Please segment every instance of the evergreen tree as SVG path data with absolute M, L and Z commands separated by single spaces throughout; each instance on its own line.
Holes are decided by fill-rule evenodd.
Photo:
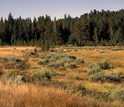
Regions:
M 61 45 L 69 43 L 70 44 L 76 44 L 80 46 L 85 45 L 92 45 L 97 44 L 95 45 L 100 45 L 100 43 L 104 45 L 122 45 L 124 40 L 124 10 L 122 9 L 118 11 L 103 11 L 105 10 L 100 11 L 94 10 L 92 11 L 88 14 L 81 15 L 80 19 L 79 17 L 73 18 L 69 15 L 67 16 L 65 13 L 64 19 L 55 20 L 57 19 L 55 17 L 53 22 L 50 17 L 46 15 L 46 17 L 42 16 L 38 17 L 38 19 L 34 18 L 32 22 L 31 18 L 22 19 L 20 15 L 20 18 L 14 19 L 11 13 L 9 13 L 8 18 L 8 19 L 3 20 L 3 18 L 1 18 L 0 23 L 0 38 L 2 42 L 3 45 L 20 45 L 18 46 L 27 45 L 31 46 L 29 45 L 43 46 L 43 47 L 45 51 L 45 45 L 46 45 L 48 41 L 49 46 L 50 44 Z M 41 34 L 42 34 L 44 39 L 41 39 Z
M 4 25 L 3 18 L 1 18 L 0 23 L 0 37 L 2 42 L 3 36 L 3 31 L 4 33 L 3 29 Z
M 68 43 L 73 45 L 73 47 L 76 42 L 76 40 L 73 35 L 74 34 L 70 35 L 68 42 Z
M 96 43 L 97 46 L 98 44 L 98 34 L 97 27 L 94 28 L 94 33 L 93 38 Z

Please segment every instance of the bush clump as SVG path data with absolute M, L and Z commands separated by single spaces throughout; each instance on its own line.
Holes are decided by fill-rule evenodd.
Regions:
M 76 62 L 78 64 L 83 64 L 85 62 L 81 59 L 77 59 Z
M 42 65 L 43 63 L 44 62 L 39 60 L 37 63 L 38 65 Z
M 90 82 L 91 81 L 99 81 L 106 82 L 104 81 L 109 82 L 120 82 L 121 78 L 121 73 L 119 72 L 111 72 L 107 74 L 104 74 L 104 73 L 103 69 L 107 69 L 111 67 L 110 66 L 109 64 L 106 60 L 102 60 L 104 61 L 100 61 L 102 62 L 97 64 L 95 63 L 90 63 L 89 66 L 90 70 L 91 69 L 88 73 Z
M 107 60 L 103 60 L 99 63 L 97 64 L 103 69 L 109 69 L 110 67 L 110 65 Z
M 76 68 L 76 64 L 74 63 L 65 63 L 64 66 L 66 68 L 70 68 L 71 69 Z
M 40 69 L 38 70 L 33 72 L 33 80 L 38 80 L 39 81 L 47 79 L 47 80 L 51 80 L 52 76 L 52 71 L 49 69 Z
M 92 75 L 96 74 L 103 71 L 102 70 L 98 65 L 95 66 L 91 67 L 93 68 L 88 72 L 88 75 Z
M 12 85 L 13 84 L 18 85 L 24 82 L 25 82 L 25 80 L 24 76 L 20 75 L 14 75 L 16 76 L 9 74 L 11 73 L 6 73 L 1 76 L 1 81 L 6 84 Z
M 122 73 L 115 71 L 113 72 L 111 72 L 106 75 L 106 81 L 111 82 L 120 82 L 121 76 L 120 78 L 121 74 Z
M 36 55 L 36 53 L 29 50 L 26 50 L 26 52 L 27 56 Z
M 71 86 L 72 92 L 75 93 L 81 92 L 82 95 L 85 95 L 87 92 L 86 88 L 81 84 L 83 83 L 77 82 L 76 84 Z
M 49 59 L 45 59 L 43 62 L 44 65 L 47 65 L 49 63 Z
M 74 56 L 69 56 L 69 58 L 74 59 L 78 59 Z
M 44 58 L 43 64 L 46 65 L 48 65 L 50 67 L 59 68 L 60 67 L 71 68 L 71 69 L 76 67 L 76 64 L 74 62 L 76 61 L 76 57 L 75 56 L 67 55 L 66 53 L 62 52 L 58 52 L 60 51 L 56 52 L 46 52 L 48 53 L 44 54 L 43 58 Z
M 59 64 L 55 62 L 52 62 L 47 65 L 50 67 L 58 68 L 59 66 Z
M 114 100 L 124 101 L 124 86 L 120 86 L 122 87 L 117 87 L 111 91 L 109 96 L 111 100 L 115 101 Z
M 96 67 L 100 66 L 98 64 L 93 62 L 89 62 L 88 65 L 88 66 L 91 70 L 95 65 L 95 67 L 98 66 Z
M 4 57 L 0 59 L 7 61 L 7 65 L 12 65 L 18 63 L 16 62 L 21 62 L 22 60 L 18 58 L 10 57 Z
M 89 76 L 89 80 L 92 81 L 99 81 L 104 82 L 105 80 L 105 76 L 103 71 L 100 72 L 93 75 Z

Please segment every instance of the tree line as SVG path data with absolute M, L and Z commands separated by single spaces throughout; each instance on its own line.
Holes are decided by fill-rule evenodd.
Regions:
M 15 19 L 13 17 L 11 13 L 9 13 L 8 18 L 9 19 L 3 19 L 1 16 L 0 23 L 0 45 L 24 46 L 46 46 L 46 47 L 58 45 L 70 44 L 78 46 L 83 46 L 88 45 L 86 46 L 106 45 L 104 46 L 113 45 L 111 46 L 118 45 L 124 45 L 124 9 L 117 11 L 103 11 L 105 10 L 100 11 L 94 10 L 89 13 L 84 14 L 79 17 L 73 18 L 69 15 L 65 15 L 63 19 L 58 19 L 57 21 L 55 17 L 54 20 L 51 20 L 51 17 L 47 15 L 45 17 L 41 16 L 36 19 L 35 16 L 33 20 L 30 18 L 22 19 L 21 16 Z

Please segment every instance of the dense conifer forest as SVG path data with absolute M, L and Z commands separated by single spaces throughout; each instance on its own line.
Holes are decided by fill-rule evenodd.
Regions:
M 69 15 L 65 15 L 63 19 L 58 19 L 57 21 L 55 17 L 54 20 L 51 20 L 51 17 L 47 15 L 45 17 L 41 16 L 32 20 L 31 18 L 22 19 L 21 16 L 16 19 L 15 20 L 10 12 L 7 19 L 3 19 L 1 16 L 0 23 L 0 45 L 2 46 L 6 45 L 19 46 L 41 46 L 46 45 L 48 44 L 52 46 L 59 45 L 70 44 L 78 46 L 95 46 L 100 45 L 109 46 L 120 45 L 120 46 L 124 45 L 124 9 L 117 11 L 106 11 L 102 10 L 100 11 L 94 10 L 89 13 L 80 16 L 80 18 L 76 17 L 77 18 L 73 18 Z

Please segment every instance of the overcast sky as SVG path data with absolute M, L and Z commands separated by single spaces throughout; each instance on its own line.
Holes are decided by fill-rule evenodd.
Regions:
M 63 18 L 64 16 L 64 14 L 69 14 L 73 17 L 79 16 L 85 13 L 89 13 L 91 10 L 95 9 L 101 11 L 101 9 L 108 10 L 117 10 L 124 9 L 124 0 L 0 0 L 0 17 L 7 18 L 9 13 L 11 12 L 14 18 L 17 18 L 18 16 L 22 16 L 22 18 L 30 17 L 33 18 L 34 16 L 37 17 L 42 16 L 47 14 L 47 15 L 51 16 L 52 20 L 55 17 L 59 18 Z

